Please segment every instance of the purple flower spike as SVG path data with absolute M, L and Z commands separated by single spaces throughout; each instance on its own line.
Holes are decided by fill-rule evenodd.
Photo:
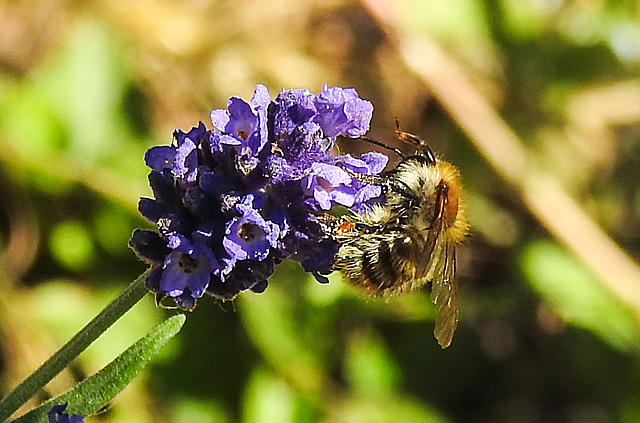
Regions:
M 187 133 L 176 129 L 172 146 L 152 147 L 145 155 L 146 164 L 152 169 L 149 180 L 155 198 L 141 198 L 138 211 L 157 227 L 157 231 L 136 230 L 129 243 L 140 258 L 153 266 L 145 282 L 149 289 L 173 300 L 179 308 L 191 310 L 205 293 L 224 301 L 233 299 L 241 291 L 262 292 L 268 285 L 267 281 L 278 263 L 286 258 L 297 261 L 320 281 L 326 282 L 339 248 L 325 213 L 338 204 L 356 211 L 385 200 L 380 185 L 363 183 L 377 178 L 359 178 L 357 174 L 376 175 L 383 171 L 388 158 L 380 153 L 369 153 L 358 157 L 330 155 L 337 136 L 360 137 L 369 129 L 373 107 L 368 101 L 360 99 L 355 89 L 325 86 L 317 95 L 305 89 L 283 90 L 272 101 L 265 86 L 257 85 L 249 103 L 238 97 L 229 98 L 226 108 L 211 111 L 212 130 L 201 123 Z

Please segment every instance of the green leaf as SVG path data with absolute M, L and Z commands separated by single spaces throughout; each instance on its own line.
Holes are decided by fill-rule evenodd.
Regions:
M 414 423 L 446 423 L 450 421 L 445 415 L 432 406 L 423 404 L 409 395 L 405 395 L 398 391 L 396 395 L 388 397 L 383 400 L 375 397 L 359 396 L 348 396 L 334 402 L 328 411 L 329 416 L 325 421 L 332 421 L 356 423 L 387 423 L 391 422 Z
M 374 398 L 382 398 L 391 396 L 401 389 L 401 370 L 389 352 L 382 338 L 374 333 L 365 331 L 361 331 L 352 334 L 348 340 L 345 361 L 345 373 L 350 384 L 357 393 L 365 397 Z
M 317 281 L 310 281 L 313 277 L 303 271 L 299 265 L 292 262 L 283 262 L 272 277 L 268 293 L 260 296 L 244 295 L 236 302 L 251 337 L 267 361 L 290 379 L 292 385 L 306 392 L 319 392 L 325 382 L 327 359 L 328 352 L 335 341 L 331 324 L 330 308 L 316 308 L 306 301 L 307 294 L 305 285 Z
M 40 423 L 47 422 L 47 413 L 54 404 L 68 403 L 69 405 L 66 411 L 71 415 L 76 414 L 87 416 L 97 412 L 129 384 L 132 379 L 136 376 L 173 336 L 177 334 L 186 320 L 185 315 L 181 314 L 172 317 L 157 326 L 144 337 L 139 340 L 109 364 L 97 373 L 81 382 L 77 387 L 47 402 L 14 421 L 14 423 Z
M 640 345 L 640 331 L 632 312 L 617 300 L 604 286 L 599 280 L 564 250 L 558 246 L 549 242 L 538 242 L 530 244 L 522 258 L 523 270 L 530 284 L 553 308 L 566 322 L 591 331 L 613 347 L 623 351 L 636 350 Z
M 244 415 L 242 421 L 247 422 L 276 423 L 284 423 L 295 422 L 296 406 L 297 394 L 286 381 L 266 369 L 258 366 L 253 373 L 247 384 L 242 410 Z
M 90 233 L 82 222 L 78 221 L 68 221 L 58 224 L 53 230 L 50 237 L 50 249 L 52 254 L 60 264 L 72 270 L 84 270 L 95 260 L 96 252 Z

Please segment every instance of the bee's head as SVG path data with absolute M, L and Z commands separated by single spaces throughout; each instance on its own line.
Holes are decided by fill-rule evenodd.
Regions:
M 411 137 L 413 137 L 421 143 L 418 145 L 418 149 L 416 153 L 416 156 L 423 158 L 425 162 L 429 165 L 436 165 L 436 157 L 432 151 L 426 143 L 422 140 L 410 134 L 407 134 Z

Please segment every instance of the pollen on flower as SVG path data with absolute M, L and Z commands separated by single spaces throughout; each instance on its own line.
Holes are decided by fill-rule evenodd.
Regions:
M 338 230 L 342 233 L 347 233 L 354 229 L 355 228 L 355 224 L 346 220 L 339 225 Z
M 182 310 L 194 309 L 197 299 L 207 294 L 221 300 L 231 300 L 241 291 L 263 292 L 277 264 L 287 258 L 297 261 L 321 282 L 326 282 L 339 247 L 326 223 L 326 212 L 337 205 L 357 210 L 368 207 L 381 197 L 380 187 L 365 183 L 359 176 L 378 174 L 385 168 L 387 157 L 379 153 L 369 153 L 357 158 L 346 155 L 331 155 L 337 136 L 360 137 L 368 131 L 373 109 L 369 101 L 361 99 L 354 89 L 324 86 L 318 95 L 305 89 L 283 90 L 272 100 L 265 86 L 258 84 L 250 101 L 232 96 L 227 102 L 227 108 L 213 110 L 210 115 L 212 126 L 209 130 L 202 122 L 187 132 L 175 130 L 173 145 L 153 147 L 144 155 L 151 172 L 148 178 L 155 198 L 141 198 L 139 205 L 140 212 L 158 228 L 158 232 L 137 229 L 129 244 L 141 258 L 152 266 L 146 281 L 147 287 L 161 296 L 170 297 Z
M 241 239 L 246 242 L 251 242 L 258 237 L 266 235 L 257 225 L 248 223 L 244 223 L 238 230 L 238 234 Z

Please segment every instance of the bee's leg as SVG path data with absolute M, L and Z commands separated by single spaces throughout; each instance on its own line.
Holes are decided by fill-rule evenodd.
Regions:
M 322 213 L 324 214 L 318 216 L 317 218 L 320 223 L 328 225 L 332 225 L 341 220 L 341 218 L 335 216 L 328 213 Z
M 402 197 L 412 198 L 416 196 L 413 190 L 409 188 L 407 184 L 400 180 L 396 179 L 391 179 L 387 184 L 392 191 L 398 194 Z
M 364 174 L 356 172 L 350 169 L 345 166 L 340 167 L 347 172 L 351 176 L 358 181 L 364 184 L 373 185 L 383 186 L 384 187 L 388 185 L 387 178 L 380 175 L 374 174 Z
M 326 234 L 330 234 L 334 233 L 339 228 L 343 221 L 343 218 L 334 216 L 328 213 L 325 213 L 317 217 L 317 221 L 323 226 L 323 230 Z
M 397 148 L 393 147 L 390 146 L 382 142 L 366 137 L 362 136 L 357 138 L 378 146 L 393 152 L 399 156 L 400 158 L 404 159 L 405 157 L 401 150 Z

